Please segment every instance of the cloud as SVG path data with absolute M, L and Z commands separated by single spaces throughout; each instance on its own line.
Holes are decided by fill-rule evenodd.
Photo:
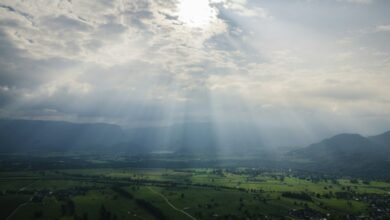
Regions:
M 350 2 L 351 3 L 366 4 L 370 4 L 374 2 L 374 0 L 340 0 L 343 1 Z
M 73 31 L 78 31 L 83 32 L 88 31 L 88 25 L 83 22 L 80 20 L 75 19 L 68 17 L 64 15 L 59 15 L 61 16 L 53 17 L 47 17 L 43 18 L 41 23 L 45 26 L 52 31 L 66 32 L 70 31 L 75 32 Z
M 384 117 L 390 110 L 389 100 L 383 95 L 389 93 L 390 50 L 387 37 L 381 38 L 379 31 L 387 31 L 386 25 L 388 21 L 383 15 L 384 7 L 358 7 L 348 4 L 341 8 L 338 1 L 273 1 L 213 0 L 205 5 L 211 13 L 197 25 L 190 24 L 192 20 L 181 17 L 177 0 L 102 1 L 30 1 L 4 0 L 0 6 L 0 116 L 82 121 L 103 121 L 135 126 L 140 125 L 156 125 L 189 121 L 245 121 L 272 126 L 272 122 L 283 124 L 292 121 L 289 127 L 300 125 L 332 127 L 332 117 L 348 124 L 350 129 L 381 129 L 390 124 L 389 120 Z M 376 34 L 357 34 L 368 27 L 377 27 Z M 367 126 L 358 126 L 352 121 L 367 120 Z M 203 15 L 194 13 L 194 17 Z
M 27 19 L 27 20 L 31 20 L 33 17 L 33 16 L 25 12 L 21 11 L 18 10 L 13 7 L 7 5 L 1 4 L 0 3 L 0 8 L 7 10 L 12 13 L 14 13 L 23 17 Z
M 390 30 L 390 25 L 380 25 L 376 27 L 376 30 L 380 32 L 389 32 Z
M 214 4 L 221 7 L 225 9 L 233 12 L 241 16 L 248 17 L 271 18 L 269 17 L 271 17 L 267 11 L 263 8 L 256 6 L 248 6 L 248 4 L 247 0 L 211 0 L 211 4 Z

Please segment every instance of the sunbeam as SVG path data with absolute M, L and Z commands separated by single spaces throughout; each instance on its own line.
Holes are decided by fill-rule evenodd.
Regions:
M 0 0 L 0 180 L 0 219 L 84 219 L 124 220 L 129 219 L 198 219 L 390 219 L 390 72 L 390 0 L 141 0 L 68 0 L 52 1 Z

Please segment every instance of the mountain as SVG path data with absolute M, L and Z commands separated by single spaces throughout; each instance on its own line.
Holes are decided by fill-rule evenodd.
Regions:
M 161 127 L 148 127 L 127 129 L 123 129 L 119 126 L 110 124 L 97 123 L 93 124 L 81 124 L 65 122 L 53 121 L 19 120 L 0 120 L 0 152 L 42 152 L 84 151 L 89 150 L 119 153 L 141 154 L 155 152 L 175 152 L 181 154 L 199 154 L 212 156 L 218 154 L 235 154 L 242 153 L 247 154 L 252 153 L 263 146 L 261 139 L 255 129 L 249 126 L 228 126 L 216 128 L 215 124 L 207 123 L 184 123 Z
M 292 151 L 288 153 L 288 156 L 296 159 L 303 159 L 309 162 L 304 165 L 305 168 L 310 168 L 314 170 L 320 170 L 334 172 L 354 174 L 355 173 L 370 175 L 385 175 L 390 176 L 390 132 L 385 133 L 380 135 L 368 137 L 364 137 L 358 134 L 340 134 L 324 140 L 318 143 L 312 144 L 304 148 Z
M 322 141 L 318 143 L 313 144 L 303 149 L 297 150 L 294 154 L 299 154 L 304 157 L 312 160 L 323 161 L 355 160 L 368 160 L 377 159 L 382 160 L 386 159 L 386 155 L 383 151 L 383 145 L 357 134 L 341 134 Z
M 223 127 L 219 127 L 212 123 L 204 123 L 183 123 L 162 127 L 156 127 L 136 128 L 127 130 L 130 141 L 128 145 L 135 144 L 154 151 L 169 151 L 181 154 L 201 154 L 210 156 L 220 154 L 232 154 L 237 155 L 237 153 L 248 154 L 265 147 L 256 130 L 248 125 L 244 126 L 229 126 L 230 124 Z
M 120 126 L 100 123 L 90 124 L 79 124 L 64 122 L 25 120 L 0 120 L 0 152 L 24 152 L 43 151 L 47 152 L 77 150 L 108 148 L 114 144 L 125 141 L 125 135 Z
M 389 150 L 390 152 L 390 131 L 389 131 L 382 134 L 375 136 L 371 136 L 367 138 L 371 140 L 371 141 L 383 147 L 383 150 L 388 152 Z

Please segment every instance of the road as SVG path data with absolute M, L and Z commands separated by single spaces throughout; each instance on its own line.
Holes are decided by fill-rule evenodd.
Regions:
M 16 213 L 18 209 L 26 205 L 30 202 L 31 198 L 30 199 L 30 200 L 26 202 L 21 204 L 14 209 L 14 211 L 5 219 L 7 220 L 11 219 L 12 216 Z M 23 191 L 24 190 L 34 183 L 36 182 L 34 181 L 29 184 L 25 186 L 20 188 L 19 191 Z
M 158 194 L 161 197 L 165 200 L 167 204 L 175 210 L 185 215 L 191 219 L 194 220 L 196 220 L 196 218 L 192 216 L 188 213 L 183 210 L 180 209 L 175 206 L 169 201 L 167 197 L 166 197 L 162 194 L 156 191 L 149 187 L 147 187 L 148 189 L 154 193 Z

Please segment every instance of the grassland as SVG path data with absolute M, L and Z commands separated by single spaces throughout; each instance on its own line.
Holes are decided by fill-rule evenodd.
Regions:
M 0 204 L 2 208 L 0 214 L 1 219 L 120 219 L 255 219 L 260 218 L 283 219 L 320 218 L 325 217 L 329 219 L 342 219 L 348 216 L 390 216 L 386 207 L 389 201 L 390 191 L 390 183 L 381 181 L 371 181 L 353 180 L 345 178 L 334 179 L 322 177 L 303 176 L 293 172 L 269 171 L 250 169 L 133 169 L 119 168 L 117 169 L 77 169 L 5 172 L 0 173 Z

